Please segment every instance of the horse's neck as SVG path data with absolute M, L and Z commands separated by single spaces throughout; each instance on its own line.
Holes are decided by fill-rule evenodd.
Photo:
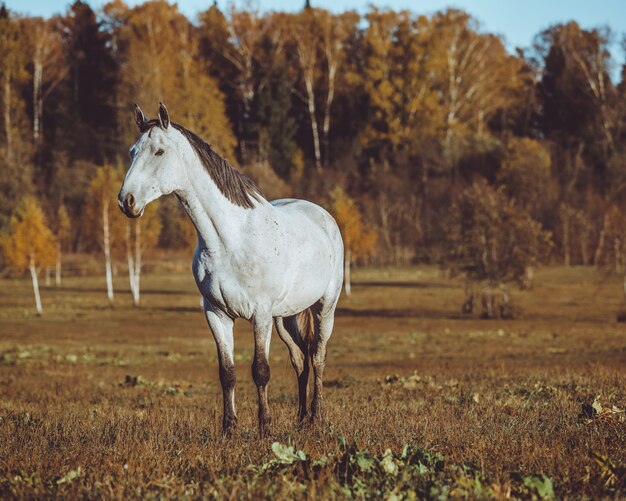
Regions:
M 193 155 L 186 164 L 187 180 L 184 187 L 176 192 L 183 207 L 189 216 L 197 231 L 200 244 L 208 250 L 210 254 L 221 254 L 237 248 L 242 235 L 242 228 L 250 209 L 245 209 L 230 202 L 218 188 L 200 161 Z

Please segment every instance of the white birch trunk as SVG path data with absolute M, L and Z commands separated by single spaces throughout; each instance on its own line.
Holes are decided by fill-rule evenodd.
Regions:
M 135 239 L 133 243 L 131 224 L 128 220 L 126 223 L 126 244 L 128 268 L 129 282 L 134 306 L 139 306 L 140 302 L 140 284 L 141 262 L 141 237 L 140 222 L 136 220 L 135 235 Z
M 344 288 L 347 297 L 351 295 L 351 249 L 346 249 L 344 257 Z
M 318 121 L 316 117 L 315 96 L 313 86 L 313 75 L 305 75 L 305 85 L 307 92 L 307 100 L 308 108 L 311 124 L 313 140 L 315 160 L 315 165 L 317 170 L 322 170 L 321 160 L 321 156 Z
M 331 109 L 334 98 L 335 80 L 336 68 L 337 70 L 336 64 L 328 62 L 328 90 L 324 113 L 323 125 L 324 155 L 326 165 L 328 165 L 330 158 L 330 143 L 329 138 Z M 330 61 L 330 55 L 327 55 L 327 60 Z
M 49 266 L 46 266 L 45 271 L 45 287 L 48 288 L 51 286 L 51 271 Z
M 134 306 L 139 306 L 140 302 L 140 283 L 142 262 L 141 241 L 141 221 L 136 219 L 135 234 L 135 260 L 134 277 L 135 287 L 133 297 Z
M 32 281 L 35 298 L 35 302 L 36 310 L 38 315 L 42 315 L 43 312 L 42 307 L 39 289 L 38 278 L 37 273 L 34 262 L 32 258 L 29 266 L 29 270 L 31 274 Z
M 42 123 L 42 114 L 43 104 L 41 96 L 42 81 L 43 75 L 43 67 L 40 56 L 38 53 L 33 63 L 34 67 L 33 74 L 33 134 L 34 142 L 37 148 L 39 147 Z M 40 50 L 36 49 L 37 54 Z
M 114 295 L 112 279 L 111 253 L 110 246 L 110 233 L 108 212 L 109 202 L 107 197 L 103 197 L 103 211 L 102 215 L 103 221 L 103 247 L 105 258 L 106 282 L 108 299 L 110 304 L 113 304 L 114 300 Z

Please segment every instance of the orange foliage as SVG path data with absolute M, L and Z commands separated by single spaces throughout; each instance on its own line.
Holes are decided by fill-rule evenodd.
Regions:
M 47 225 L 43 211 L 37 199 L 33 197 L 26 197 L 12 218 L 9 231 L 0 241 L 5 261 L 7 265 L 17 271 L 23 271 L 29 268 L 37 269 L 43 266 L 50 266 L 55 264 L 56 256 L 56 242 L 51 230 Z
M 349 252 L 352 258 L 362 257 L 370 255 L 373 253 L 376 247 L 377 237 L 376 231 L 365 224 L 356 203 L 346 193 L 342 188 L 337 187 L 331 192 L 332 204 L 332 212 L 340 228 L 347 256 Z

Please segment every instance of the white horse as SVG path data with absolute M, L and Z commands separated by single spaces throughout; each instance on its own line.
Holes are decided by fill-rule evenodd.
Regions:
M 270 418 L 267 391 L 270 374 L 268 360 L 273 321 L 280 338 L 286 343 L 298 379 L 299 395 L 299 420 L 303 421 L 307 415 L 307 387 L 310 359 L 313 365 L 314 381 L 310 421 L 320 420 L 322 409 L 322 380 L 326 357 L 326 348 L 333 329 L 334 315 L 342 284 L 343 242 L 336 222 L 324 209 L 308 201 L 287 199 L 270 202 L 263 198 L 254 183 L 236 170 L 197 135 L 170 120 L 167 109 L 160 102 L 158 120 L 147 120 L 140 108 L 135 104 L 135 119 L 141 135 L 130 151 L 131 163 L 118 196 L 119 207 L 127 217 L 141 217 L 146 205 L 164 195 L 175 194 L 196 228 L 198 239 L 192 266 L 197 285 L 203 297 L 205 314 L 217 346 L 224 405 L 223 432 L 229 435 L 236 426 L 234 348 L 233 327 L 235 318 L 245 318 L 253 325 L 255 350 L 252 371 L 258 394 L 260 435 L 269 433 Z

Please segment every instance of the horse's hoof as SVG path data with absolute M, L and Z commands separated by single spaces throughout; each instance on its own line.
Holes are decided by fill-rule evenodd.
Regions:
M 297 426 L 297 428 L 302 430 L 310 428 L 311 424 L 310 420 L 308 419 L 306 414 L 302 416 L 299 416 Z
M 271 418 L 270 416 L 266 416 L 260 420 L 259 423 L 259 434 L 260 438 L 266 438 L 270 436 L 271 434 L 271 430 L 270 426 L 271 422 Z
M 222 428 L 222 436 L 225 438 L 229 438 L 233 435 L 237 428 L 237 419 L 235 418 L 229 418 L 224 420 Z

